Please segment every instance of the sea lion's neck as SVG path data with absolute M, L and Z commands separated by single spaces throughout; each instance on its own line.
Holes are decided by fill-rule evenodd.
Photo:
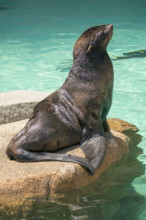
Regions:
M 84 54 L 78 54 L 80 55 L 73 60 L 73 64 L 71 70 L 76 74 L 80 74 L 78 73 L 85 71 L 86 73 L 89 69 L 89 72 L 96 70 L 96 71 L 101 69 L 102 67 L 102 62 L 105 66 L 105 63 L 111 63 L 110 59 L 106 51 L 107 50 L 103 50 L 99 51 L 94 51 L 94 53 L 90 54 L 82 53 Z
M 103 75 L 110 75 L 105 77 L 107 78 L 111 77 L 113 70 L 113 69 L 111 61 L 106 51 L 106 50 L 102 51 L 98 51 L 93 53 L 93 55 L 91 54 L 89 55 L 85 53 L 83 54 L 80 53 L 76 58 L 74 58 L 73 64 L 68 76 L 64 84 L 63 83 L 63 87 L 69 87 L 77 83 L 77 81 L 80 81 L 80 83 L 88 83 L 94 80 L 99 80 L 104 78 Z M 110 74 L 107 73 L 111 72 L 110 73 Z

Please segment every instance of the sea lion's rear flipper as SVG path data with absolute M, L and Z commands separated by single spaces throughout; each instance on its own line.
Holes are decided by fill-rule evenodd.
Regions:
M 55 161 L 70 162 L 79 164 L 86 168 L 91 174 L 92 175 L 94 174 L 94 170 L 93 168 L 87 160 L 78 156 L 69 154 L 50 153 L 46 152 L 34 152 L 19 148 L 20 149 L 15 149 L 15 154 L 13 154 L 7 151 L 7 155 L 8 155 L 10 159 L 16 158 L 15 159 L 21 162 L 32 162 L 49 161 Z
M 106 148 L 106 141 L 105 137 L 103 133 L 92 133 L 92 131 L 89 135 L 83 136 L 82 143 L 81 141 L 81 146 L 80 146 L 84 153 L 86 157 L 86 158 L 94 169 L 94 173 L 96 168 L 97 169 L 99 167 L 103 160 L 105 154 Z

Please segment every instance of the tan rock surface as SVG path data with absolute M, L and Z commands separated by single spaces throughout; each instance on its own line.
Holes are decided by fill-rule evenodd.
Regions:
M 122 133 L 123 132 L 129 131 L 130 130 L 135 132 L 139 130 L 137 128 L 136 126 L 132 124 L 117 118 L 110 118 L 112 119 L 108 119 L 108 123 L 111 129 Z
M 97 170 L 94 176 L 92 176 L 81 166 L 77 164 L 72 163 L 58 162 L 50 162 L 28 163 L 20 163 L 16 161 L 10 161 L 7 157 L 5 153 L 6 147 L 12 137 L 25 125 L 27 120 L 6 124 L 0 126 L 0 186 L 0 204 L 5 204 L 13 202 L 17 203 L 17 199 L 13 200 L 13 196 L 17 197 L 25 198 L 33 196 L 47 194 L 51 194 L 55 192 L 67 191 L 68 190 L 80 188 L 94 181 L 113 163 L 121 159 L 124 155 L 128 153 L 128 146 L 129 138 L 125 135 L 116 131 L 112 131 L 114 137 L 107 137 L 108 142 L 108 146 L 107 150 L 106 155 L 101 165 Z M 118 119 L 110 119 L 109 122 L 111 128 L 122 132 L 128 129 L 132 129 L 136 131 L 136 127 L 128 123 Z M 84 156 L 80 149 L 76 146 L 63 151 L 68 151 L 69 153 L 81 156 Z

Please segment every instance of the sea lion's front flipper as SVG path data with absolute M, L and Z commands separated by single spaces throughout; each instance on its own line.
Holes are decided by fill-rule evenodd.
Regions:
M 94 169 L 94 171 L 98 168 L 103 160 L 105 154 L 106 148 L 106 141 L 105 137 L 103 133 L 93 133 L 92 135 L 92 132 L 90 133 L 82 138 L 81 146 L 80 146 L 84 153 L 86 157 L 86 158 Z

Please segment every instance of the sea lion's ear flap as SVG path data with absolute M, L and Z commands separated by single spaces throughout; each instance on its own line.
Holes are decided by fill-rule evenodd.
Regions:
M 87 49 L 88 52 L 91 50 L 92 46 L 93 45 L 89 45 Z
M 89 44 L 87 48 L 87 54 L 90 54 L 91 50 L 92 50 L 93 46 L 92 44 Z

